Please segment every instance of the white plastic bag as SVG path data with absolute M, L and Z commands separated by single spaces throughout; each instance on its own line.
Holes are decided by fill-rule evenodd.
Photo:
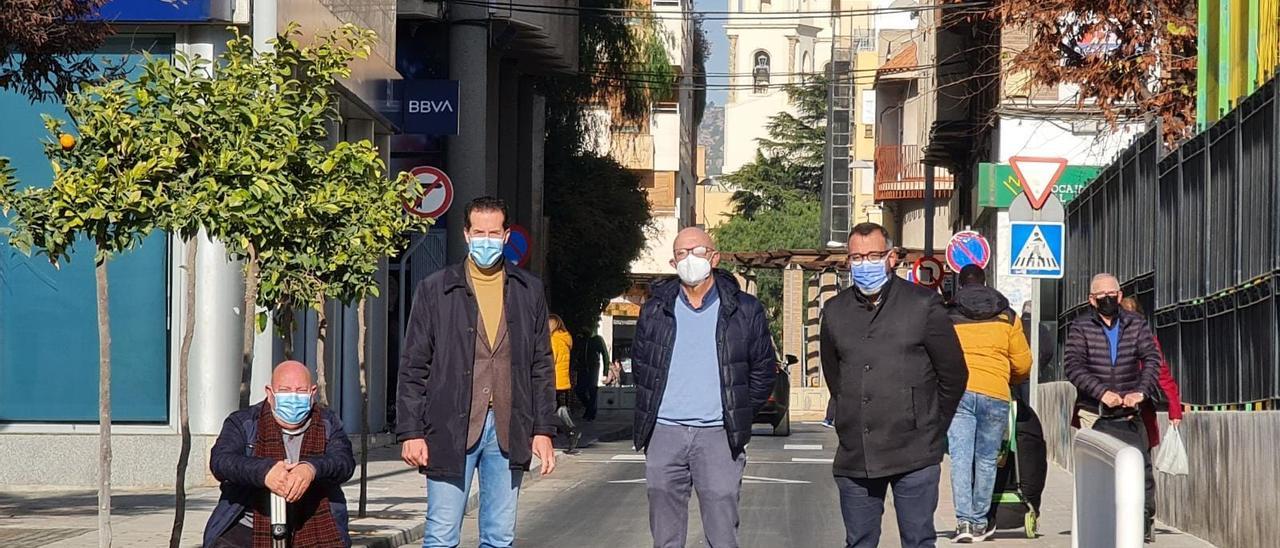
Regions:
M 1154 456 L 1153 466 L 1162 472 L 1173 475 L 1185 475 L 1189 474 L 1187 453 L 1179 430 L 1175 427 L 1170 427 L 1158 447 Z

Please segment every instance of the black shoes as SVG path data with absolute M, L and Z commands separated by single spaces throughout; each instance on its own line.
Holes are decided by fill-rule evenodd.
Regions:
M 577 448 L 582 435 L 580 431 L 574 431 L 569 434 L 569 446 L 567 450 L 566 449 L 566 454 L 572 455 L 580 453 Z

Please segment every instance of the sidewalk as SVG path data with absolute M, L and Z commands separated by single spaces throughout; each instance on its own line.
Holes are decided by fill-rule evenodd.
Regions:
M 417 471 L 406 467 L 400 459 L 399 446 L 394 444 L 370 449 L 367 518 L 357 519 L 359 495 L 359 470 L 344 487 L 352 520 L 350 525 L 355 547 L 395 547 L 421 539 L 426 506 L 425 479 Z M 78 548 L 97 545 L 97 491 L 36 490 L 17 492 L 0 491 L 0 546 L 7 548 Z M 112 498 L 113 545 L 148 547 L 167 546 L 173 521 L 174 496 L 171 490 L 116 490 Z M 189 488 L 182 546 L 201 546 L 204 526 L 219 497 L 217 487 Z M 586 447 L 598 440 L 611 441 L 630 436 L 631 412 L 601 411 L 596 422 L 580 424 L 585 434 L 579 446 Z M 540 476 L 535 473 L 526 476 L 525 485 L 536 482 Z M 568 440 L 557 438 L 556 447 L 562 451 Z M 472 488 L 469 507 L 474 506 L 477 489 Z M 157 472 L 172 475 L 172 469 Z M 539 467 L 536 458 L 532 469 Z
M 1071 541 L 1073 502 L 1073 476 L 1064 469 L 1050 462 L 1046 486 L 1042 498 L 1038 539 L 1027 539 L 1022 529 L 996 532 L 988 542 L 998 546 L 1034 546 L 1044 548 L 1068 548 L 1072 546 Z M 949 464 L 949 459 L 943 463 L 939 503 L 935 518 L 935 525 L 940 535 L 949 538 L 955 526 L 954 504 L 951 495 Z M 1157 521 L 1156 528 L 1157 534 L 1155 546 L 1162 548 L 1205 548 L 1213 545 Z M 887 508 L 883 527 L 882 546 L 898 546 L 898 532 L 892 508 Z M 939 539 L 939 546 L 950 544 L 949 540 Z

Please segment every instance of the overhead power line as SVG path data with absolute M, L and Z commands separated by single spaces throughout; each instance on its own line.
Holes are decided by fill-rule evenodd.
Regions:
M 696 17 L 705 20 L 736 21 L 743 20 L 785 21 L 852 16 L 870 16 L 921 12 L 942 8 L 983 8 L 992 6 L 991 0 L 977 0 L 955 3 L 943 2 L 919 5 L 832 11 L 783 12 L 685 11 L 674 12 L 658 11 L 646 8 L 615 8 L 572 6 L 553 6 L 514 2 L 486 2 L 475 0 L 449 0 L 456 4 L 515 12 L 567 16 L 592 16 L 628 19 L 641 16 L 649 16 L 659 19 L 678 19 L 689 20 Z

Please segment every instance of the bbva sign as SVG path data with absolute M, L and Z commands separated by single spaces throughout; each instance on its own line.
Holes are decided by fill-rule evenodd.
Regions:
M 457 80 L 405 80 L 403 91 L 403 125 L 406 133 L 431 135 L 456 135 L 458 131 L 459 86 Z

